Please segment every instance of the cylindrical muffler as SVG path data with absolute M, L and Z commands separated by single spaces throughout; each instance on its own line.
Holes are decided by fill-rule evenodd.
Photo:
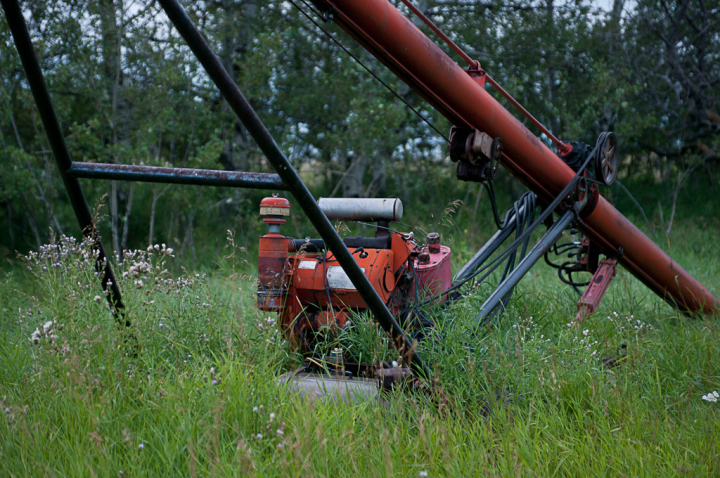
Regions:
M 372 222 L 383 221 L 398 221 L 402 218 L 403 210 L 402 201 L 398 198 L 319 198 L 318 203 L 320 208 L 330 220 L 349 221 L 368 221 Z

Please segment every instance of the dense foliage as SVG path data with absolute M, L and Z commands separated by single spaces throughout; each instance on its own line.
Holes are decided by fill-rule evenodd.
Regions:
M 657 196 L 644 206 L 651 221 L 670 233 L 678 193 L 687 180 L 716 182 L 719 117 L 716 106 L 719 84 L 718 1 L 696 0 L 615 2 L 608 12 L 585 0 L 518 0 L 514 2 L 423 0 L 416 3 L 560 138 L 593 142 L 602 130 L 618 132 L 625 154 L 622 174 L 643 183 L 660 183 Z M 438 183 L 453 174 L 445 159 L 444 140 L 295 8 L 295 4 L 317 21 L 307 2 L 224 1 L 187 3 L 190 13 L 290 158 L 311 184 L 316 195 L 399 196 L 409 204 L 442 202 L 457 198 L 473 201 L 478 193 L 475 185 L 455 184 L 437 193 Z M 29 0 L 22 4 L 74 160 L 263 171 L 269 167 L 155 2 Z M 0 33 L 0 255 L 9 256 L 47 242 L 49 226 L 59 233 L 78 234 L 7 25 L 3 20 Z M 196 238 L 215 246 L 229 227 L 243 236 L 254 231 L 256 206 L 262 192 L 82 181 L 91 203 L 102 199 L 107 217 L 101 227 L 108 246 L 115 250 L 163 241 L 173 246 L 179 255 L 196 260 Z M 318 23 L 443 133 L 449 124 L 332 23 Z

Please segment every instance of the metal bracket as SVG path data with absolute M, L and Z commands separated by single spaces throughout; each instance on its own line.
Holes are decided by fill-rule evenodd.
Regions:
M 596 311 L 609 286 L 617 271 L 616 266 L 618 260 L 606 258 L 600 261 L 597 269 L 591 281 L 582 297 L 578 302 L 578 312 L 576 316 L 576 323 L 579 323 Z
M 480 63 L 475 60 L 474 65 L 470 66 L 465 70 L 472 79 L 484 89 L 486 81 L 487 76 L 485 72 L 481 67 Z
M 488 134 L 477 129 L 457 127 L 453 126 L 450 132 L 448 146 L 451 160 L 458 163 L 456 171 L 457 178 L 464 181 L 482 182 L 493 180 L 497 177 L 499 162 L 502 152 L 502 140 L 498 137 L 494 138 Z
M 321 18 L 325 23 L 332 21 L 338 13 L 338 11 L 332 5 L 328 5 L 323 9 L 321 11 Z

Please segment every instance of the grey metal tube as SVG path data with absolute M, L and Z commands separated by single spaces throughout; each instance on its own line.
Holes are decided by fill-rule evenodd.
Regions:
M 530 269 L 559 238 L 562 234 L 564 229 L 576 218 L 576 210 L 572 208 L 564 212 L 560 217 L 548 230 L 504 281 L 500 283 L 495 290 L 482 305 L 480 314 L 477 316 L 476 321 L 481 322 L 485 320 L 501 302 L 504 297 L 510 292 Z
M 73 164 L 42 72 L 35 53 L 20 6 L 16 0 L 0 0 L 2 5 L 33 96 L 62 179 L 73 209 L 83 234 L 95 240 L 94 247 L 98 254 L 95 265 L 96 272 L 103 272 L 101 282 L 103 290 L 108 291 L 107 300 L 113 308 L 117 320 L 127 326 L 131 325 L 125 318 L 121 294 L 111 267 L 101 242 L 97 236 L 91 212 L 81 187 L 77 179 L 65 173 Z
M 349 221 L 391 221 L 395 222 L 401 220 L 403 213 L 403 206 L 401 200 L 397 198 L 319 198 L 318 203 L 320 208 L 330 220 Z
M 283 190 L 287 189 L 278 174 L 180 168 L 144 166 L 134 165 L 99 163 L 73 162 L 66 174 L 76 178 L 100 179 L 195 185 L 260 189 L 270 189 Z
M 314 198 L 240 90 L 233 79 L 216 56 L 177 0 L 159 0 L 159 2 L 178 31 L 187 43 L 223 96 L 247 129 L 310 220 L 353 284 L 378 322 L 391 337 L 398 349 L 409 355 L 414 370 L 417 374 L 429 377 L 429 372 L 424 366 L 418 353 L 414 351 L 412 344 L 354 259 L 331 223 L 318 206 Z

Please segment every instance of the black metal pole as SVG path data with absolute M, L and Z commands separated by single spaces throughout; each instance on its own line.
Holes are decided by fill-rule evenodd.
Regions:
M 354 285 L 379 323 L 395 342 L 396 346 L 404 353 L 408 354 L 415 372 L 425 376 L 429 375 L 418 353 L 413 350 L 412 344 L 354 259 L 333 226 L 321 210 L 314 198 L 240 90 L 233 79 L 216 56 L 177 0 L 159 0 L 159 2 L 178 31 L 185 40 L 221 93 L 240 119 L 308 217 Z
M 120 290 L 101 242 L 97 235 L 91 212 L 78 180 L 65 173 L 73 164 L 41 70 L 27 28 L 19 3 L 15 0 L 0 0 L 7 20 L 29 84 L 67 193 L 83 234 L 94 239 L 94 246 L 98 254 L 95 265 L 96 270 L 101 273 L 101 283 L 107 299 L 113 308 L 117 320 L 129 327 L 129 321 L 125 320 L 124 307 L 122 302 Z
M 242 188 L 287 190 L 278 174 L 181 168 L 144 166 L 117 164 L 74 162 L 67 171 L 68 175 L 77 178 L 101 179 L 164 183 Z
M 503 282 L 501 282 L 495 290 L 482 305 L 480 314 L 476 318 L 476 322 L 483 322 L 495 309 L 500 304 L 502 300 L 517 284 L 530 269 L 559 238 L 562 234 L 564 229 L 576 218 L 576 210 L 572 208 L 564 212 L 560 217 L 547 231 Z

